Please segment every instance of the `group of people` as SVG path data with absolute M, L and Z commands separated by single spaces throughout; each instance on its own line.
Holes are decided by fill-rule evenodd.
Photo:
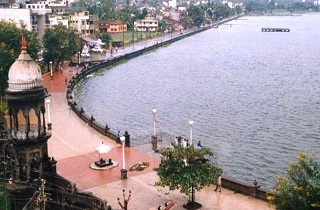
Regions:
M 174 143 L 176 143 L 174 144 L 182 147 L 188 147 L 189 145 L 189 140 L 185 138 L 184 139 L 180 136 L 176 137 L 175 138 Z M 199 149 L 203 147 L 202 144 L 201 140 L 199 140 L 197 144 L 197 148 L 199 148 Z

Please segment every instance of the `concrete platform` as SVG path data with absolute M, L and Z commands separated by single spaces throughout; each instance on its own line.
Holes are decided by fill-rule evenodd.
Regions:
M 164 206 L 165 202 L 173 201 L 175 206 L 171 209 L 177 210 L 184 209 L 183 206 L 188 200 L 187 196 L 177 191 L 169 191 L 168 189 L 155 186 L 158 177 L 153 169 L 159 165 L 160 158 L 158 153 L 152 152 L 151 145 L 144 145 L 137 148 L 125 148 L 125 168 L 127 169 L 136 163 L 144 161 L 150 163 L 149 167 L 141 171 L 128 171 L 128 179 L 121 180 L 122 158 L 122 149 L 121 145 L 110 139 L 97 133 L 86 124 L 81 121 L 69 108 L 65 96 L 66 85 L 65 78 L 70 79 L 77 71 L 77 67 L 72 67 L 64 66 L 62 73 L 54 72 L 52 81 L 49 75 L 44 75 L 43 80 L 44 86 L 47 87 L 51 97 L 50 110 L 51 114 L 52 130 L 50 131 L 52 135 L 48 142 L 49 156 L 53 157 L 58 161 L 57 166 L 57 172 L 69 180 L 75 183 L 79 190 L 88 191 L 101 198 L 107 200 L 114 210 L 121 210 L 117 198 L 123 198 L 123 188 L 127 194 L 130 189 L 133 192 L 128 206 L 130 210 L 141 210 L 156 209 L 159 205 Z M 210 186 L 196 193 L 196 201 L 203 205 L 201 209 L 206 210 L 272 210 L 274 207 L 263 201 L 236 193 L 225 189 L 220 193 L 213 190 L 214 186 Z M 91 163 L 98 160 L 98 154 L 95 153 L 95 148 L 103 142 L 112 148 L 111 152 L 103 156 L 103 158 L 114 160 L 119 163 L 117 167 L 114 167 L 108 170 L 94 170 L 90 168 Z

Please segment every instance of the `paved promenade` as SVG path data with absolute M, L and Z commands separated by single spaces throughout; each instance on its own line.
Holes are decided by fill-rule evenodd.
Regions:
M 50 109 L 52 126 L 52 137 L 48 140 L 49 155 L 57 160 L 57 172 L 69 180 L 75 183 L 79 190 L 90 192 L 99 197 L 108 201 L 108 204 L 112 206 L 113 210 L 121 210 L 117 200 L 118 196 L 122 200 L 123 196 L 122 191 L 124 188 L 127 198 L 129 190 L 133 191 L 129 202 L 128 209 L 133 210 L 148 210 L 155 209 L 160 205 L 164 206 L 165 201 L 174 201 L 174 210 L 180 210 L 185 209 L 181 206 L 188 201 L 188 197 L 177 191 L 170 191 L 167 189 L 154 186 L 158 178 L 153 169 L 158 166 L 160 158 L 158 153 L 153 153 L 151 149 L 151 145 L 144 145 L 134 148 L 125 148 L 125 168 L 127 169 L 134 164 L 143 161 L 149 162 L 150 166 L 146 169 L 140 172 L 128 171 L 128 179 L 121 180 L 120 175 L 120 171 L 123 167 L 122 162 L 122 146 L 110 139 L 97 133 L 86 124 L 79 119 L 71 110 L 67 104 L 65 93 L 66 89 L 65 78 L 70 79 L 77 71 L 76 67 L 63 66 L 63 72 L 53 72 L 53 81 L 48 74 L 43 76 L 43 83 L 51 95 Z M 232 192 L 223 188 L 221 193 L 213 191 L 214 186 L 210 186 L 196 193 L 196 201 L 203 205 L 202 210 L 270 210 L 275 209 L 267 203 L 257 199 Z M 111 152 L 102 155 L 106 160 L 110 158 L 120 164 L 112 169 L 102 171 L 91 169 L 90 165 L 99 158 L 94 149 L 103 142 L 112 148 Z

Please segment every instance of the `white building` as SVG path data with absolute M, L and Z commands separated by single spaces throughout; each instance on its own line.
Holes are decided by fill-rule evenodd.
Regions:
M 99 24 L 98 26 L 99 16 L 89 15 L 89 11 L 82 11 L 80 12 L 76 12 L 72 15 L 69 16 L 69 27 L 80 34 L 83 35 L 93 34 L 99 31 Z
M 177 6 L 177 4 L 176 0 L 169 0 L 168 2 L 168 6 L 174 8 L 178 7 Z
M 32 29 L 31 14 L 32 14 L 30 9 L 14 9 L 0 8 L 0 19 L 2 20 L 9 21 L 13 21 L 19 28 L 20 26 L 19 22 L 21 21 L 22 22 L 26 25 L 26 29 L 29 31 L 33 30 Z
M 0 19 L 8 21 L 13 21 L 19 28 L 20 26 L 20 22 L 22 22 L 26 25 L 26 29 L 30 31 L 35 30 L 38 34 L 39 40 L 39 44 L 42 44 L 42 38 L 44 34 L 45 27 L 49 27 L 48 16 L 52 11 L 46 6 L 45 2 L 40 2 L 36 4 L 26 4 L 26 9 L 18 8 L 19 9 L 14 9 L 0 8 Z
M 137 31 L 157 31 L 158 29 L 158 19 L 150 17 L 148 17 L 148 18 L 140 20 L 136 20 L 134 23 L 134 30 Z
M 68 19 L 64 19 L 60 16 L 52 16 L 50 17 L 49 18 L 50 26 L 54 26 L 59 24 L 60 23 L 66 27 L 67 28 L 69 28 L 69 23 Z

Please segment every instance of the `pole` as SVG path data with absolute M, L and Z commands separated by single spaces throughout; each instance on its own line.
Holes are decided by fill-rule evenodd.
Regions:
M 80 54 L 81 54 L 79 50 L 78 55 L 78 64 L 80 67 Z
M 125 137 L 123 136 L 121 137 L 120 138 L 120 139 L 122 143 L 122 168 L 124 171 L 125 167 L 125 154 L 124 149 Z
M 122 143 L 122 169 L 120 170 L 121 174 L 121 179 L 127 179 L 127 170 L 125 168 L 125 153 L 124 148 L 125 140 L 125 136 L 121 136 L 120 139 L 120 140 Z
M 154 109 L 152 110 L 153 114 L 153 136 L 156 136 L 156 131 L 155 127 L 156 121 L 156 111 L 158 110 Z
M 50 77 L 52 81 L 53 78 L 52 65 L 52 61 L 49 62 L 50 66 L 49 64 L 50 72 Z
M 123 31 L 123 48 L 124 46 L 124 25 L 122 29 Z
M 125 169 L 125 159 L 124 146 L 124 141 L 122 141 L 122 157 L 123 161 L 122 166 L 123 164 L 123 169 Z
M 50 99 L 47 99 L 46 102 L 47 102 L 48 110 L 48 123 L 51 123 L 50 110 Z
M 45 100 L 47 101 L 46 102 L 48 107 L 48 125 L 47 123 L 48 127 L 48 130 L 51 130 L 52 128 L 51 118 L 50 109 L 50 104 L 51 100 L 49 98 Z
M 189 121 L 190 129 L 190 145 L 192 145 L 192 128 L 194 121 Z

